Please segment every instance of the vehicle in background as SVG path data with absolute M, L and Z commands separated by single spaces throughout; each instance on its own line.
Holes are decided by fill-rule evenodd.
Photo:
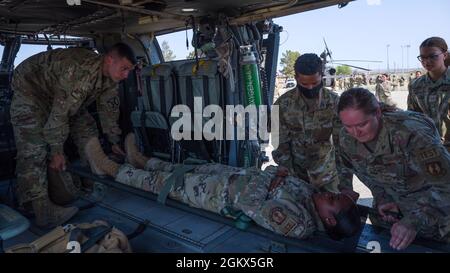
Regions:
M 293 79 L 288 79 L 285 84 L 284 87 L 286 89 L 290 89 L 295 88 L 297 84 L 295 80 Z

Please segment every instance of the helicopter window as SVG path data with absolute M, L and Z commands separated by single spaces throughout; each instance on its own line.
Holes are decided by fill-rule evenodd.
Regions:
M 167 34 L 161 35 L 156 37 L 160 47 L 165 62 L 180 60 L 191 59 L 195 58 L 194 51 L 192 44 L 192 29 L 188 29 L 188 31 L 184 30 Z M 189 46 L 187 48 L 186 42 L 186 37 L 188 42 Z
M 47 50 L 47 45 L 34 45 L 22 44 L 20 49 L 18 52 L 16 57 L 14 61 L 14 66 L 16 67 L 23 61 L 29 57 L 36 54 Z M 52 46 L 53 49 L 60 48 L 64 48 L 64 46 Z

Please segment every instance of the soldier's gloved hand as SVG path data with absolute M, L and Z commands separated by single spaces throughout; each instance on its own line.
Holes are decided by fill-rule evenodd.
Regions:
M 390 245 L 393 249 L 400 250 L 404 249 L 410 245 L 413 240 L 414 240 L 417 234 L 417 232 L 415 228 L 409 225 L 399 222 L 393 225 L 391 229 L 391 236 Z
M 49 166 L 52 169 L 56 171 L 62 171 L 66 169 L 65 162 L 66 164 L 64 155 L 60 154 L 54 154 L 51 159 Z
M 118 154 L 116 155 L 126 156 L 125 152 L 123 150 L 118 144 L 113 144 L 111 148 L 113 153 Z
M 387 222 L 390 223 L 395 223 L 399 221 L 399 219 L 387 213 L 388 212 L 394 212 L 398 214 L 399 212 L 399 208 L 397 204 L 393 202 L 389 202 L 389 203 L 382 204 L 378 206 L 378 213 L 382 216 L 382 220 Z

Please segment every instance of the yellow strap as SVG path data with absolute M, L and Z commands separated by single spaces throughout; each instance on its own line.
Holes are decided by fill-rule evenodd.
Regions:
M 36 252 L 44 248 L 50 244 L 65 236 L 66 234 L 65 230 L 62 227 L 58 226 L 50 232 L 30 243 L 30 247 Z
M 207 66 L 208 68 L 209 63 L 205 60 L 199 60 L 198 68 L 197 70 L 197 65 L 194 65 L 192 68 L 192 74 L 195 75 L 197 74 L 198 70 L 199 68 L 200 70 L 200 67 L 204 66 L 206 70 Z

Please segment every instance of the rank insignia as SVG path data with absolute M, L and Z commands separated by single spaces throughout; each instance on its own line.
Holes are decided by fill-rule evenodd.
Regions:
M 431 149 L 427 149 L 421 150 L 418 154 L 419 160 L 423 162 L 424 161 L 438 157 L 438 153 L 437 152 L 434 148 L 429 148 Z
M 429 174 L 433 176 L 442 176 L 446 174 L 446 170 L 442 167 L 441 163 L 437 161 L 435 161 L 426 164 L 426 169 Z
M 276 207 L 271 210 L 271 217 L 270 215 L 271 220 L 279 225 L 281 225 L 286 219 L 286 214 L 284 214 L 282 208 L 280 207 Z

